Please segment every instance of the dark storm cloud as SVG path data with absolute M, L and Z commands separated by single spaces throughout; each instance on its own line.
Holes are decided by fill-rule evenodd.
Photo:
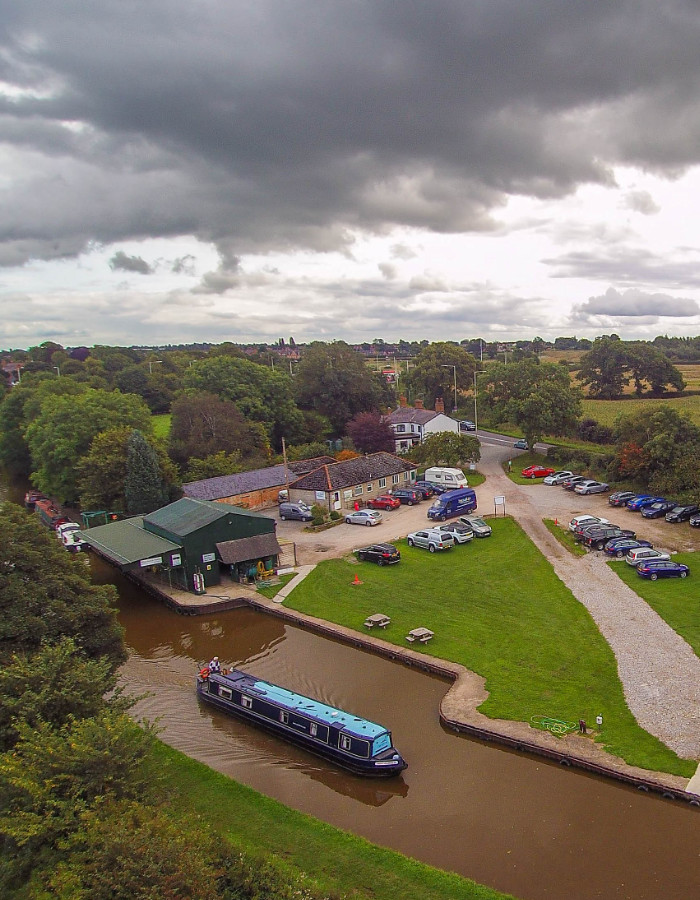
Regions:
M 700 308 L 695 300 L 671 296 L 663 293 L 646 293 L 639 290 L 631 289 L 622 293 L 611 287 L 602 296 L 594 297 L 574 308 L 574 317 L 585 320 L 595 316 L 618 317 L 691 317 L 700 314 Z
M 699 53 L 700 19 L 692 5 L 681 0 L 621 0 L 617 3 L 568 0 L 435 0 L 431 3 L 376 0 L 321 4 L 307 0 L 211 0 L 207 4 L 181 0 L 153 0 L 147 4 L 29 0 L 0 0 L 0 77 L 14 89 L 0 98 L 1 132 L 5 145 L 0 264 L 77 253 L 90 239 L 104 242 L 191 233 L 240 252 L 343 247 L 357 228 L 383 231 L 396 224 L 443 232 L 493 229 L 493 216 L 510 192 L 557 198 L 584 182 L 609 182 L 611 165 L 628 162 L 663 172 L 677 172 L 700 157 Z
M 117 251 L 109 261 L 110 267 L 114 270 L 121 270 L 143 274 L 147 275 L 152 274 L 153 270 L 149 264 L 139 256 L 130 256 L 121 251 Z

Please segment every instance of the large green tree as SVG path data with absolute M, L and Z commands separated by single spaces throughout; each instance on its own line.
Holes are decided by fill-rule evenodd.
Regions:
M 154 449 L 146 440 L 140 431 L 132 430 L 127 442 L 126 474 L 124 484 L 124 493 L 126 512 L 131 515 L 143 515 L 162 507 L 168 500 L 168 486 L 162 472 L 157 454 Z
M 433 408 L 436 398 L 443 398 L 446 409 L 451 409 L 454 404 L 456 387 L 458 406 L 460 391 L 471 390 L 473 385 L 473 375 L 477 366 L 475 357 L 461 346 L 448 342 L 435 342 L 421 349 L 410 369 L 406 381 L 412 396 L 422 398 L 427 407 Z
M 152 431 L 150 411 L 140 397 L 115 391 L 110 392 L 88 388 L 76 396 L 55 398 L 41 404 L 40 412 L 26 428 L 26 437 L 34 468 L 32 478 L 37 487 L 46 493 L 64 501 L 77 499 L 78 463 L 88 452 L 93 439 L 99 433 L 118 426 L 128 426 L 150 435 Z
M 442 432 L 431 435 L 410 451 L 409 456 L 411 460 L 421 465 L 435 465 L 456 466 L 479 461 L 480 457 L 480 444 L 478 438 L 472 435 L 462 435 L 452 432 Z
M 342 436 L 347 422 L 358 413 L 383 410 L 392 402 L 392 391 L 381 377 L 374 374 L 368 367 L 363 356 L 341 340 L 330 343 L 314 342 L 307 347 L 296 371 L 294 383 L 296 397 L 302 408 L 315 411 L 328 419 L 335 435 Z
M 583 356 L 577 378 L 583 385 L 588 386 L 590 395 L 602 399 L 615 399 L 622 395 L 625 387 L 633 381 L 636 395 L 640 396 L 647 391 L 658 396 L 668 388 L 680 391 L 686 386 L 679 370 L 674 367 L 663 352 L 650 343 L 621 341 L 616 335 L 605 335 L 595 340 L 589 352 Z
M 547 435 L 563 435 L 572 430 L 581 414 L 580 390 L 572 386 L 567 370 L 555 364 L 542 363 L 532 357 L 516 363 L 491 365 L 478 379 L 480 402 L 489 408 L 489 414 L 494 423 L 513 422 L 522 429 L 530 447 Z

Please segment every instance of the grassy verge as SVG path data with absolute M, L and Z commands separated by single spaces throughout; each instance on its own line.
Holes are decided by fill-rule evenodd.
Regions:
M 513 483 L 524 485 L 541 484 L 544 479 L 532 479 L 523 477 L 520 473 L 524 469 L 532 465 L 550 465 L 547 461 L 545 456 L 534 451 L 528 451 L 514 456 L 510 459 L 511 465 L 510 471 L 508 468 L 508 460 L 502 464 L 503 469 Z
M 486 479 L 484 475 L 476 470 L 472 471 L 468 470 L 465 473 L 470 488 L 471 487 L 476 487 L 484 483 Z
M 169 436 L 171 425 L 171 414 L 165 414 L 153 415 L 152 418 L 153 431 L 155 436 L 161 438 L 166 438 Z
M 634 765 L 691 777 L 695 768 L 638 726 L 625 702 L 614 656 L 589 614 L 556 575 L 552 566 L 511 518 L 492 519 L 493 537 L 474 541 L 445 553 L 430 554 L 401 543 L 402 563 L 385 569 L 372 564 L 332 560 L 320 564 L 286 599 L 287 606 L 360 631 L 367 615 L 380 611 L 392 617 L 392 624 L 381 637 L 404 647 L 407 631 L 420 625 L 433 629 L 437 636 L 422 652 L 459 663 L 484 676 L 490 696 L 479 709 L 488 716 L 530 722 L 531 717 L 544 715 L 569 721 L 592 720 L 602 713 L 607 727 L 601 740 L 609 750 Z M 364 584 L 360 588 L 349 585 L 359 564 Z
M 577 543 L 574 539 L 572 532 L 566 527 L 551 519 L 543 519 L 544 525 L 557 540 L 561 544 L 575 556 L 585 556 L 587 552 L 585 547 L 581 543 Z
M 254 855 L 271 854 L 283 860 L 286 865 L 308 875 L 323 889 L 337 896 L 359 896 L 381 900 L 505 900 L 506 895 L 456 875 L 436 869 L 375 845 L 289 808 L 161 744 L 156 750 L 161 759 L 172 814 L 188 815 L 193 811 L 201 816 L 232 845 L 232 851 L 239 849 Z
M 662 579 L 655 582 L 640 577 L 634 568 L 623 560 L 610 563 L 621 579 L 629 586 L 656 611 L 659 616 L 691 646 L 696 654 L 700 657 L 700 575 L 699 558 L 697 553 L 680 553 L 673 556 L 674 561 L 681 562 L 691 567 L 691 575 L 683 580 L 678 578 Z

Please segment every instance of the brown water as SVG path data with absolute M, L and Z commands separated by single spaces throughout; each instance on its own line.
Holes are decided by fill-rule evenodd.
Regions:
M 154 691 L 137 707 L 141 714 L 160 721 L 163 738 L 176 748 L 296 809 L 436 866 L 459 873 L 522 898 L 611 898 L 683 900 L 700 897 L 700 813 L 689 806 L 659 799 L 539 760 L 453 735 L 440 727 L 437 707 L 448 686 L 444 681 L 287 625 L 263 614 L 242 610 L 204 617 L 182 617 L 165 609 L 93 558 L 96 579 L 118 583 L 121 595 L 121 617 L 133 656 L 124 671 L 125 682 L 136 691 Z M 351 776 L 271 736 L 197 703 L 194 688 L 195 670 L 216 653 L 225 665 L 241 666 L 259 676 L 389 726 L 396 746 L 409 762 L 409 769 L 399 778 L 376 782 Z

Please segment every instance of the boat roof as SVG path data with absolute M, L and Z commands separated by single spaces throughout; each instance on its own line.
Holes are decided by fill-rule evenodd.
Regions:
M 234 682 L 237 688 L 270 700 L 278 706 L 293 711 L 299 711 L 311 718 L 355 736 L 371 740 L 389 731 L 385 727 L 308 697 L 259 679 L 250 674 L 234 669 L 227 675 L 218 675 L 214 677 L 224 682 Z

